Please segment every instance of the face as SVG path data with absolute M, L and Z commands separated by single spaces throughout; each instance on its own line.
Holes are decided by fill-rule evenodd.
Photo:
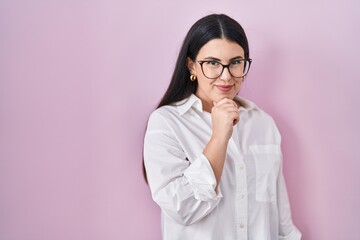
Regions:
M 203 75 L 200 63 L 197 61 L 212 61 L 208 63 L 203 63 L 203 68 L 207 64 L 215 65 L 219 62 L 225 65 L 232 63 L 236 63 L 236 60 L 244 59 L 245 57 L 243 48 L 235 42 L 223 39 L 214 39 L 205 44 L 200 50 L 195 61 L 188 59 L 188 67 L 191 73 L 197 77 L 198 85 L 195 95 L 201 99 L 204 110 L 210 112 L 213 106 L 213 102 L 217 102 L 225 98 L 233 99 L 239 91 L 244 78 L 234 78 L 229 72 L 228 68 L 225 68 L 220 76 L 214 79 L 210 79 Z

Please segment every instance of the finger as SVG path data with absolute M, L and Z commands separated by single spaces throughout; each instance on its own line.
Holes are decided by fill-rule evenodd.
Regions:
M 234 111 L 230 111 L 232 112 L 225 112 L 224 114 L 226 117 L 228 119 L 232 121 L 233 121 L 239 118 L 239 113 Z
M 214 107 L 213 107 L 211 112 L 214 114 L 219 115 L 219 114 L 222 115 L 226 115 L 233 114 L 238 115 L 239 113 L 238 109 L 233 106 L 229 105 L 231 106 Z
M 213 107 L 223 108 L 226 107 L 233 107 L 234 109 L 238 109 L 238 107 L 236 103 L 230 102 L 224 102 L 222 103 L 217 103 L 217 105 Z
M 233 127 L 234 126 L 239 123 L 240 119 L 241 118 L 236 118 L 233 123 Z
M 229 107 L 223 107 L 218 110 L 219 112 L 228 113 L 237 113 L 235 114 L 239 113 L 238 109 L 232 106 L 227 106 Z
M 239 111 L 240 110 L 232 105 L 227 105 L 229 106 L 224 106 L 218 107 L 217 106 L 216 111 L 221 112 L 233 112 L 238 113 Z
M 220 104 L 221 104 L 225 102 L 229 102 L 234 101 L 229 98 L 224 98 L 220 100 L 215 103 Z
M 238 108 L 238 107 L 237 103 L 233 100 L 228 98 L 223 98 L 223 99 L 217 102 L 215 102 L 217 103 L 213 105 L 216 106 L 221 106 L 225 104 L 230 104 L 237 108 Z
M 240 116 L 239 112 L 236 112 L 235 117 L 233 121 L 233 126 L 237 124 L 240 120 Z

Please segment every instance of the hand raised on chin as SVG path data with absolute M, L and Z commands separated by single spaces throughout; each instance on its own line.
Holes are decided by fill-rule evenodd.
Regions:
M 238 106 L 234 100 L 227 98 L 225 98 L 217 102 L 214 102 L 214 106 L 211 110 L 212 122 L 212 128 L 213 132 L 212 133 L 213 137 L 228 141 L 232 134 L 234 124 L 235 126 L 239 122 L 240 118 L 238 108 Z

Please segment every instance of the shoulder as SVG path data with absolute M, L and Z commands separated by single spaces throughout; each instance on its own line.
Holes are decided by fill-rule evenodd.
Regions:
M 243 106 L 239 109 L 243 108 L 246 113 L 248 120 L 253 124 L 251 125 L 255 128 L 266 130 L 270 130 L 276 134 L 277 135 L 279 135 L 277 126 L 275 122 L 273 117 L 267 112 L 263 109 L 253 102 L 247 99 L 243 98 L 239 98 L 242 105 Z M 241 116 L 241 111 L 240 114 Z
M 167 105 L 156 109 L 151 113 L 149 117 L 149 121 L 159 121 L 171 118 L 176 117 L 179 115 L 176 105 Z
M 179 120 L 184 118 L 184 113 L 191 109 L 193 105 L 195 105 L 201 101 L 193 94 L 192 95 L 180 101 L 174 103 L 170 105 L 165 105 L 160 107 L 156 109 L 150 114 L 148 123 L 173 123 L 178 121 Z
M 181 116 L 178 110 L 177 105 L 173 104 L 175 105 L 166 105 L 156 109 L 151 113 L 148 119 L 147 127 L 147 131 L 153 131 L 160 130 L 164 131 L 172 129 L 174 127 L 171 127 L 174 123 L 178 121 L 178 120 Z
M 235 100 L 237 101 L 240 106 L 239 108 L 240 112 L 243 111 L 247 112 L 248 114 L 257 119 L 262 120 L 268 122 L 273 122 L 273 120 L 272 116 L 265 111 L 260 107 L 252 101 L 248 99 L 241 97 L 237 96 Z
M 257 107 L 257 108 L 254 114 L 255 114 L 258 119 L 263 123 L 267 123 L 274 126 L 275 122 L 272 116 L 267 112 L 261 108 L 259 107 Z

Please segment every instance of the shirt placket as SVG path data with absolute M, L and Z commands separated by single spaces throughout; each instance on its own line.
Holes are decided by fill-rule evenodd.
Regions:
M 243 160 L 243 155 L 239 149 L 240 145 L 236 143 L 239 141 L 238 137 L 237 128 L 234 128 L 235 132 L 235 139 L 231 138 L 230 144 L 231 144 L 234 151 L 235 156 L 236 156 L 234 160 L 235 164 L 236 186 L 235 202 L 236 206 L 236 227 L 237 235 L 239 240 L 248 240 L 248 208 L 247 185 L 247 179 L 246 166 Z

